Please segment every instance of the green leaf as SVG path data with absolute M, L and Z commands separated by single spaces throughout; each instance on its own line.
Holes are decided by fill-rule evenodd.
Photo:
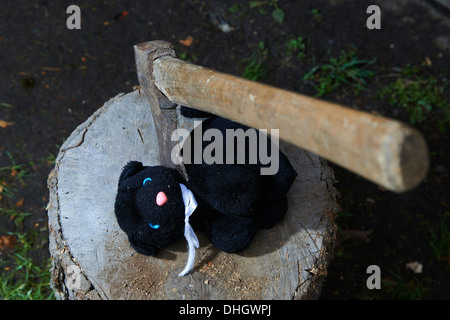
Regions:
M 250 1 L 249 6 L 250 9 L 263 5 L 264 4 L 260 1 Z
M 240 9 L 239 4 L 235 4 L 235 5 L 228 7 L 228 11 L 230 11 L 232 13 L 236 13 L 240 11 Z
M 277 22 L 282 23 L 283 23 L 285 18 L 285 14 L 283 10 L 279 8 L 278 8 L 274 10 L 273 9 L 272 16 Z

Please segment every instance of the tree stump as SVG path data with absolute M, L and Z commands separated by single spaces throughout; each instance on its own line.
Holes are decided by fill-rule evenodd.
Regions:
M 114 204 L 119 176 L 124 165 L 130 160 L 142 161 L 144 165 L 159 165 L 159 155 L 155 129 L 148 100 L 142 92 L 135 91 L 128 94 L 120 94 L 110 100 L 74 131 L 62 146 L 48 181 L 50 194 L 48 210 L 52 264 L 51 285 L 58 299 L 315 299 L 319 296 L 322 283 L 327 271 L 335 236 L 334 216 L 337 212 L 333 173 L 324 160 L 314 154 L 284 142 L 280 140 L 280 149 L 288 156 L 298 175 L 288 195 L 289 209 L 285 218 L 272 229 L 258 231 L 250 247 L 240 254 L 229 254 L 216 249 L 201 232 L 196 232 L 201 245 L 196 254 L 195 266 L 191 273 L 181 278 L 177 275 L 183 268 L 187 259 L 187 246 L 183 239 L 153 257 L 139 254 L 130 247 L 126 235 L 119 227 L 114 214 Z M 193 129 L 193 120 L 182 117 L 178 111 L 178 122 L 180 127 Z

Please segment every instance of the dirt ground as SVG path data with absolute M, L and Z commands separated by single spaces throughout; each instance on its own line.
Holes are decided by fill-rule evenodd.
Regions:
M 33 230 L 42 236 L 41 248 L 33 254 L 37 260 L 48 258 L 46 205 L 48 201 L 47 178 L 62 143 L 72 131 L 106 101 L 121 92 L 130 92 L 137 83 L 134 61 L 133 45 L 144 41 L 160 39 L 172 42 L 179 56 L 198 64 L 241 77 L 251 55 L 262 41 L 267 50 L 264 56 L 265 74 L 258 81 L 313 96 L 316 92 L 311 82 L 301 80 L 316 65 L 326 62 L 328 58 L 355 46 L 359 57 L 368 60 L 377 59 L 372 68 L 377 74 L 368 81 L 366 90 L 358 95 L 345 86 L 326 95 L 323 99 L 408 122 L 408 115 L 403 109 L 389 105 L 376 94 L 379 88 L 392 82 L 392 74 L 408 65 L 420 67 L 427 76 L 433 76 L 441 82 L 446 82 L 450 64 L 450 11 L 430 1 L 321 0 L 311 1 L 261 1 L 253 8 L 250 1 L 199 1 L 195 0 L 173 1 L 65 1 L 39 0 L 34 1 L 10 1 L 3 3 L 0 12 L 0 118 L 0 168 L 21 164 L 27 167 L 26 176 L 19 180 L 10 178 L 2 171 L 1 207 L 28 213 L 22 225 L 4 215 L 0 215 L 0 236 L 12 230 L 23 232 Z M 433 234 L 448 241 L 448 221 L 445 216 L 450 210 L 450 183 L 448 178 L 450 166 L 449 135 L 438 130 L 435 125 L 441 114 L 433 113 L 423 122 L 414 126 L 425 135 L 429 148 L 431 162 L 428 176 L 418 188 L 402 194 L 389 192 L 333 164 L 342 210 L 336 221 L 339 228 L 336 249 L 322 291 L 321 299 L 449 299 L 449 255 L 436 258 L 431 245 Z M 294 37 L 307 38 L 306 58 L 300 59 L 287 52 L 285 43 Z M 377 3 L 381 9 L 381 30 L 370 30 L 366 27 L 367 7 Z M 66 27 L 67 7 L 76 3 L 81 9 L 81 30 L 70 30 Z M 381 290 L 369 290 L 366 285 L 369 265 L 378 265 L 381 271 Z M 424 267 L 421 273 L 415 273 L 406 267 L 407 263 L 418 261 Z M 282 22 L 276 21 L 271 13 L 277 5 L 286 14 Z M 6 185 L 15 189 L 13 198 L 5 196 Z M 450 99 L 448 87 L 443 95 Z M 231 30 L 224 33 L 225 22 Z

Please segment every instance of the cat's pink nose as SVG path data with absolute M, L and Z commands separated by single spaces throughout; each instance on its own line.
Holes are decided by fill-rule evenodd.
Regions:
M 164 205 L 167 201 L 168 200 L 166 194 L 163 192 L 159 192 L 156 197 L 156 203 L 159 207 L 160 206 Z

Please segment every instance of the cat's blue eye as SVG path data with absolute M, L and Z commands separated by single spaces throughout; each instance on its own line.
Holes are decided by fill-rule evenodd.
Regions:
M 150 223 L 149 222 L 149 226 L 154 229 L 157 229 L 161 226 L 159 225 L 153 225 Z
M 153 180 L 151 178 L 147 178 L 143 180 L 143 187 L 147 182 L 151 182 Z

